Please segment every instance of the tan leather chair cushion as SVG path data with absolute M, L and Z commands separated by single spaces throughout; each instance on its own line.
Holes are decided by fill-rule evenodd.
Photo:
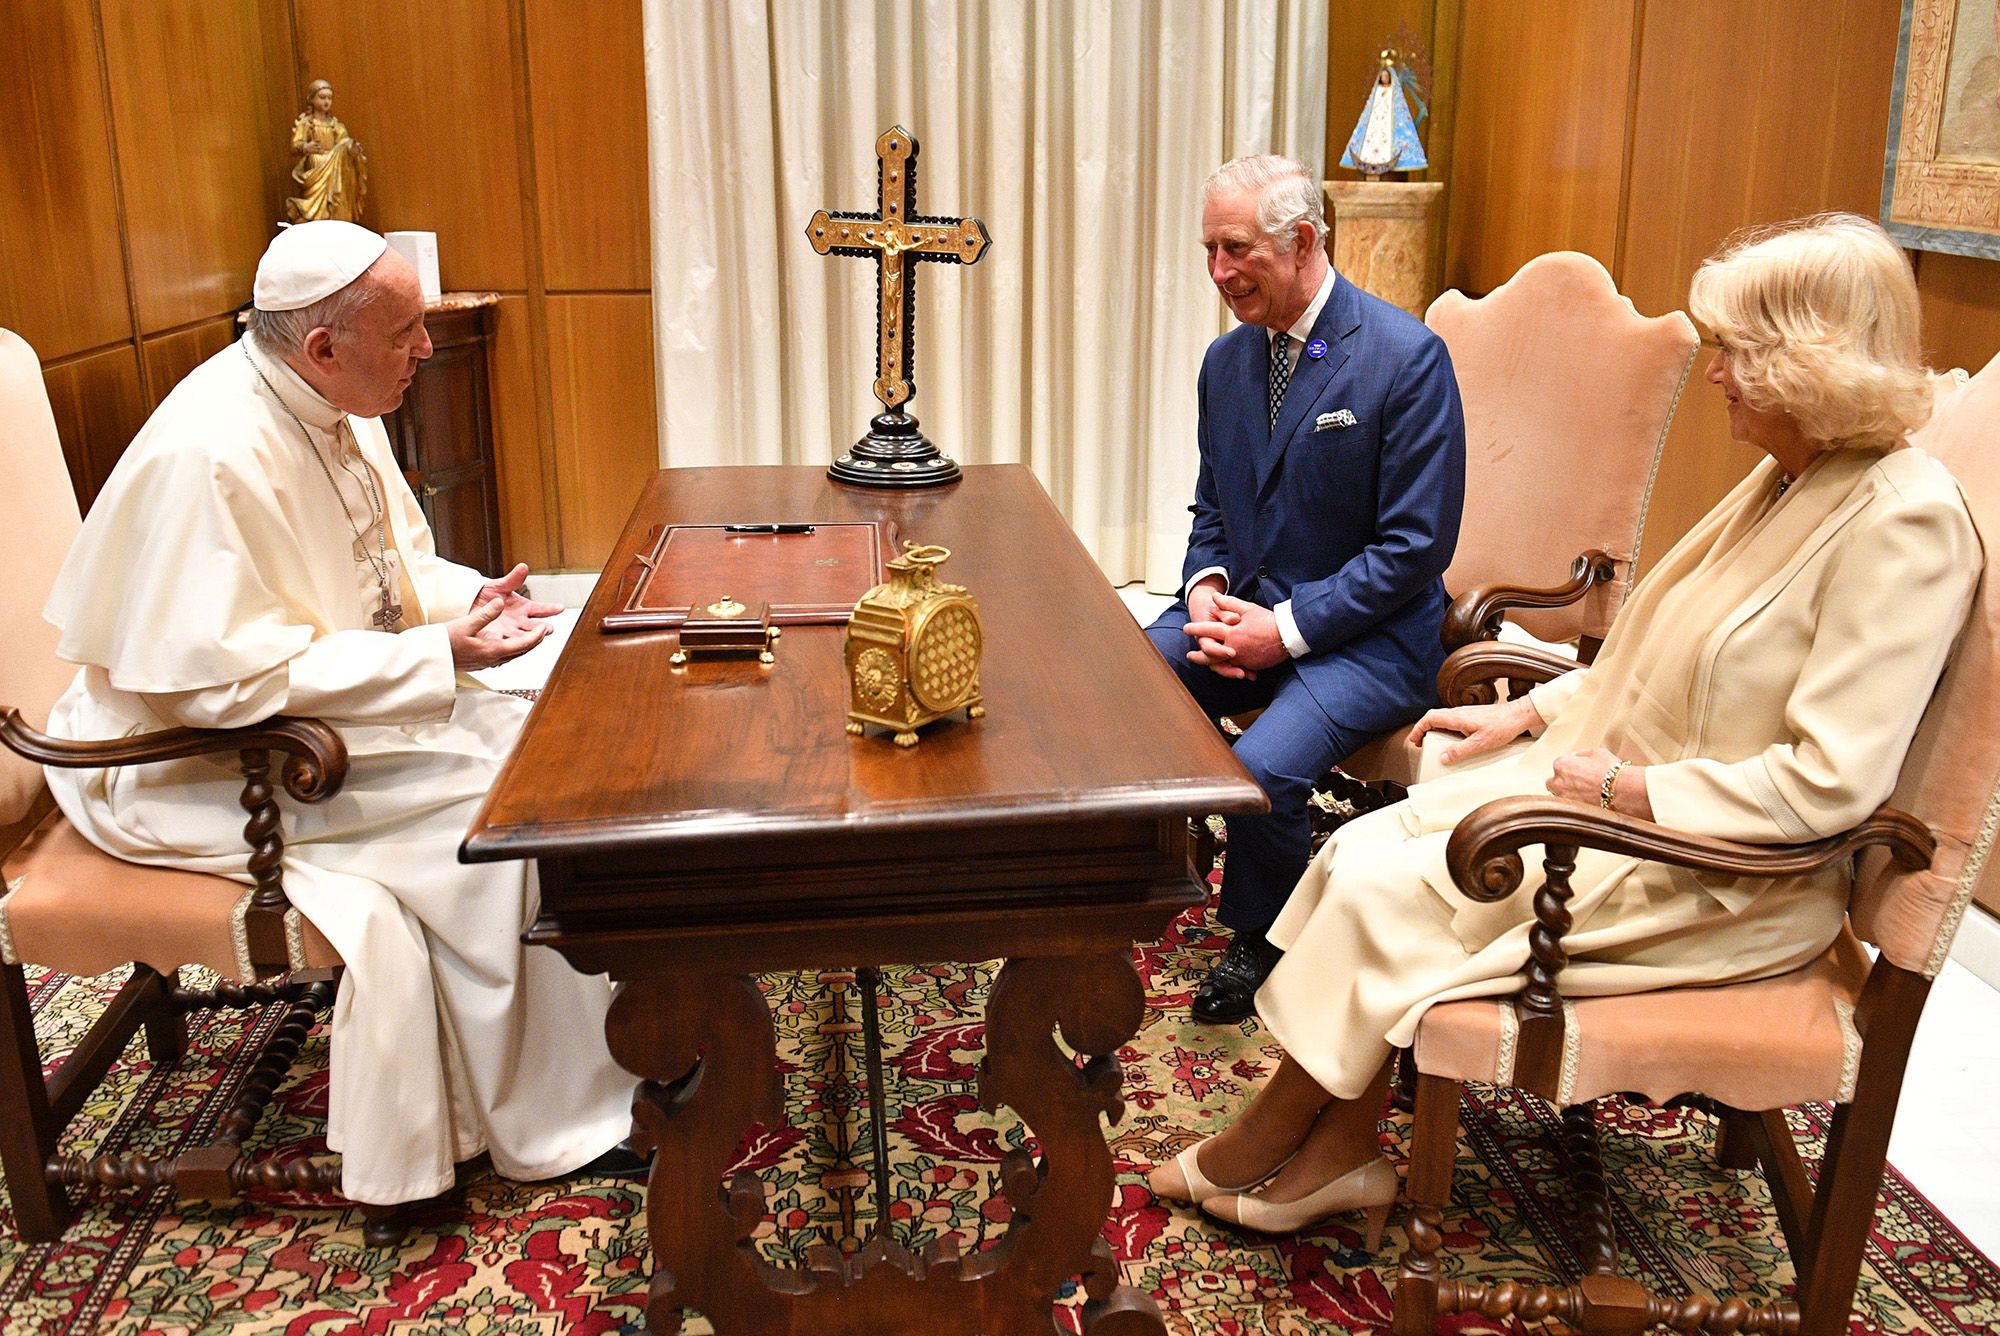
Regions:
M 36 729 L 44 728 L 50 708 L 76 675 L 76 667 L 56 659 L 57 630 L 42 619 L 41 610 L 80 525 L 79 513 L 35 351 L 15 334 L 0 329 L 0 478 L 6 479 L 0 515 L 0 623 L 7 628 L 7 647 L 0 655 L 0 709 L 15 708 Z M 0 746 L 0 827 L 25 819 L 44 785 L 40 768 Z
M 1419 745 L 1408 742 L 1410 728 L 1404 726 L 1379 735 L 1340 763 L 1340 769 L 1353 778 L 1367 782 L 1391 781 L 1407 787 L 1440 777 L 1447 771 L 1440 754 L 1448 747 L 1461 740 L 1460 735 L 1440 730 L 1429 732 Z
M 244 982 L 233 924 L 236 908 L 251 888 L 217 876 L 128 863 L 97 850 L 59 813 L 52 813 L 3 866 L 9 891 L 0 909 L 10 959 L 77 975 L 98 975 L 136 960 L 163 972 L 185 965 L 199 965 Z M 325 968 L 341 964 L 340 957 L 313 926 L 301 922 L 306 967 Z
M 1351 777 L 1367 782 L 1394 782 L 1407 787 L 1415 783 L 1418 770 L 1419 749 L 1408 742 L 1409 727 L 1405 726 L 1378 735 L 1339 763 L 1340 769 Z
M 1697 1090 L 1740 1109 L 1765 1111 L 1808 1101 L 1847 1101 L 1851 1096 L 1862 1050 L 1852 1015 L 1871 962 L 1857 938 L 1847 931 L 1814 963 L 1784 975 L 1749 983 L 1572 1000 L 1566 1010 L 1563 1089 L 1546 1093 L 1565 1106 L 1628 1090 L 1658 1101 Z M 1449 1002 L 1427 1011 L 1416 1034 L 1416 1058 L 1419 1071 L 1460 1081 L 1510 1085 L 1513 1075 L 1511 1026 L 1514 998 Z

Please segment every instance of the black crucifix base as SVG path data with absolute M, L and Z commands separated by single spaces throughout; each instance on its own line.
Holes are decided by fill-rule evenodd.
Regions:
M 912 489 L 956 483 L 962 474 L 959 465 L 921 434 L 916 417 L 892 410 L 872 418 L 869 432 L 829 467 L 828 476 L 837 482 L 864 487 L 895 489 Z

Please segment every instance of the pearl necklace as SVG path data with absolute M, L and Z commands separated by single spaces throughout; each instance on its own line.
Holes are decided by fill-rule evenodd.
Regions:
M 364 460 L 361 477 L 375 530 L 376 550 L 369 552 L 364 529 L 356 525 L 331 471 L 303 422 L 278 393 L 250 353 L 245 339 L 244 356 L 264 388 L 298 427 L 307 444 L 309 451 L 335 495 L 358 549 L 374 573 L 380 592 L 380 604 L 371 621 L 383 631 L 399 631 L 403 618 L 402 611 L 393 594 L 386 552 L 386 510 L 376 486 L 373 473 Z M 348 471 L 343 460 L 342 471 Z

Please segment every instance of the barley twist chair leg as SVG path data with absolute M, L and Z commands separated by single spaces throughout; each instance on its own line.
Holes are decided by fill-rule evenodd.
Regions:
M 1429 1336 L 1438 1314 L 1441 1282 L 1442 1217 L 1449 1198 L 1459 1124 L 1460 1083 L 1422 1073 L 1417 1076 L 1415 1116 L 1406 1189 L 1412 1207 L 1407 1227 L 1407 1244 L 1399 1270 L 1393 1325 L 1395 1336 Z

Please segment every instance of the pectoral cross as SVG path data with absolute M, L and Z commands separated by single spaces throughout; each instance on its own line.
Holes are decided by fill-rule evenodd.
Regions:
M 385 600 L 370 620 L 385 632 L 393 632 L 399 629 L 402 619 L 402 612 L 399 604 Z
M 875 141 L 879 161 L 878 204 L 874 214 L 817 210 L 808 226 L 808 237 L 816 253 L 875 259 L 878 273 L 877 374 L 872 391 L 887 411 L 872 421 L 870 434 L 837 461 L 829 473 L 841 481 L 877 486 L 910 487 L 956 480 L 960 470 L 917 432 L 915 419 L 901 409 L 914 396 L 914 263 L 922 261 L 974 264 L 990 242 L 983 224 L 976 218 L 949 219 L 923 216 L 915 213 L 917 141 L 901 126 L 893 126 Z

